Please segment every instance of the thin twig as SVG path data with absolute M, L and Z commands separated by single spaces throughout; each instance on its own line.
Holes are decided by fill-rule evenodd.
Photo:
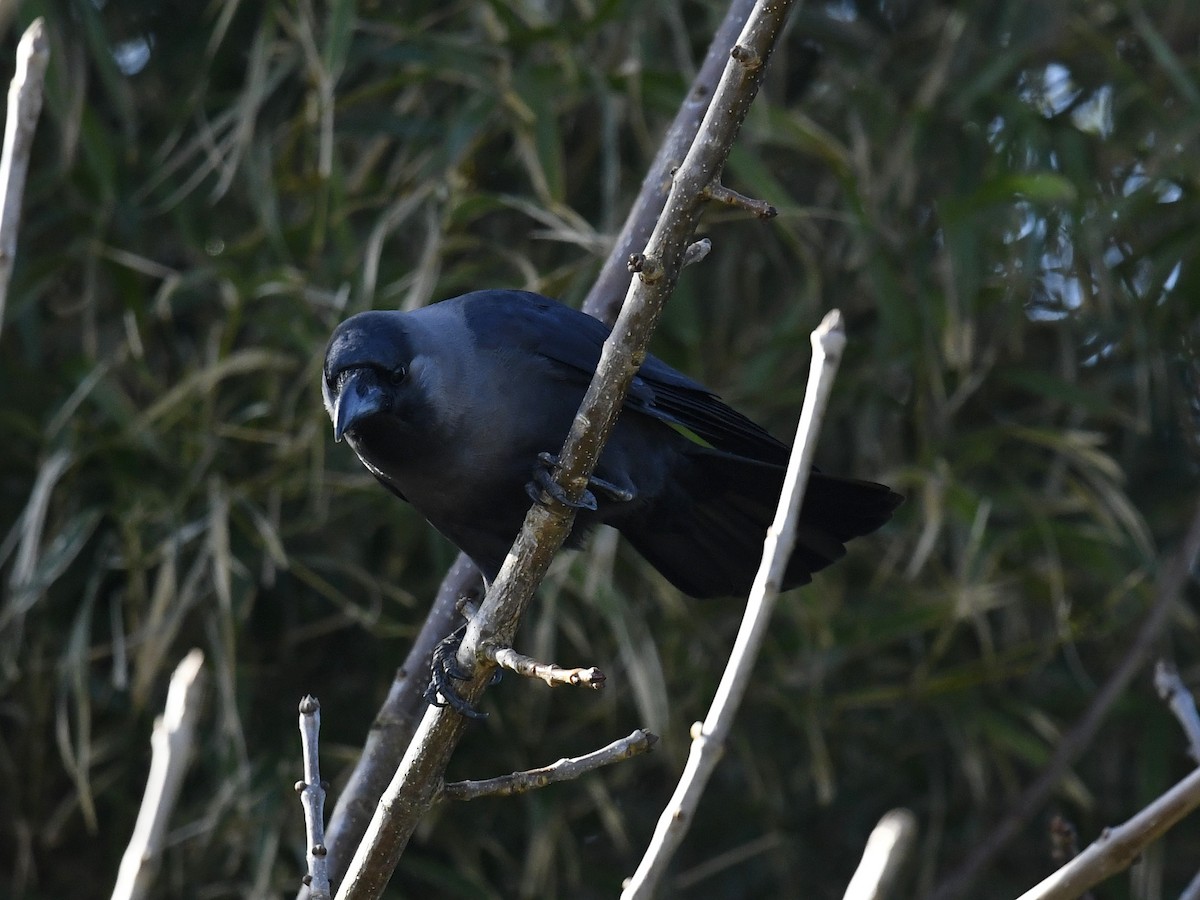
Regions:
M 27 28 L 18 45 L 15 73 L 10 86 L 3 149 L 0 155 L 0 328 L 3 322 L 9 285 L 16 253 L 21 207 L 34 134 L 43 102 L 44 80 L 49 58 L 49 46 L 43 18 L 38 17 Z
M 774 218 L 778 213 L 775 207 L 763 201 L 742 194 L 714 180 L 705 190 L 705 197 L 732 207 L 749 211 L 759 218 L 764 219 Z
M 1198 502 L 1186 534 L 1177 552 L 1164 562 L 1157 580 L 1155 602 L 1125 657 L 1094 698 L 1084 715 L 1060 741 L 1051 760 L 1037 780 L 1024 791 L 1001 821 L 956 870 L 946 877 L 931 896 L 931 900 L 951 900 L 965 895 L 976 880 L 1041 808 L 1066 771 L 1092 742 L 1109 710 L 1139 671 L 1164 628 L 1200 556 L 1200 502 Z
M 713 856 L 705 857 L 701 862 L 689 869 L 678 874 L 671 879 L 671 889 L 680 894 L 692 890 L 698 885 L 735 866 L 743 865 L 756 857 L 780 848 L 788 840 L 778 831 L 769 831 L 740 844 L 729 848 Z
M 1155 666 L 1155 685 L 1161 699 L 1165 700 L 1183 728 L 1189 744 L 1189 752 L 1193 760 L 1200 763 L 1200 720 L 1193 693 L 1187 688 L 1174 665 L 1160 659 Z M 1180 900 L 1200 900 L 1200 874 L 1197 874 L 1180 895 Z
M 604 687 L 606 676 L 598 668 L 564 667 L 554 663 L 542 663 L 535 659 L 520 653 L 510 647 L 485 648 L 484 655 L 500 666 L 524 677 L 540 679 L 551 687 L 561 685 L 582 686 L 597 690 Z
M 541 788 L 548 785 L 578 778 L 595 770 L 649 751 L 658 741 L 658 736 L 641 728 L 627 736 L 593 752 L 575 758 L 564 758 L 546 766 L 485 780 L 452 782 L 444 786 L 438 799 L 464 801 L 485 797 L 508 796 Z
M 1197 769 L 1124 824 L 1104 830 L 1100 837 L 1070 862 L 1021 896 L 1018 900 L 1074 900 L 1090 887 L 1132 865 L 1143 851 L 1189 813 L 1200 806 L 1200 769 Z
M 884 900 L 891 892 L 915 841 L 917 829 L 916 817 L 908 809 L 894 809 L 884 815 L 868 837 L 862 858 L 844 894 L 844 900 Z
M 1171 710 L 1179 721 L 1188 740 L 1190 754 L 1193 760 L 1200 763 L 1200 715 L 1197 711 L 1195 699 L 1192 693 L 1183 682 L 1174 666 L 1163 660 L 1159 660 L 1155 668 L 1155 685 L 1161 699 L 1167 702 Z
M 47 516 L 56 486 L 69 467 L 73 455 L 65 448 L 60 448 L 50 455 L 40 466 L 29 494 L 29 499 L 20 515 L 20 535 L 15 557 L 8 576 L 8 599 L 0 609 L 0 633 L 7 632 L 8 639 L 0 648 L 0 669 L 6 676 L 15 677 L 22 641 L 25 616 L 41 597 L 45 588 L 36 578 Z
M 763 65 L 781 31 L 790 1 L 758 2 L 738 43 L 754 50 L 758 64 L 751 68 L 735 60 L 728 64 L 697 137 L 676 176 L 663 213 L 644 252 L 666 274 L 658 280 L 635 279 L 611 335 L 605 343 L 597 369 L 559 456 L 558 478 L 567 500 L 578 501 L 610 432 L 674 282 L 699 217 L 702 190 L 721 170 L 761 82 Z M 430 708 L 382 799 L 338 893 L 339 900 L 380 896 L 421 816 L 431 805 L 450 757 L 465 728 L 465 717 L 442 708 Z M 548 504 L 535 503 L 477 615 L 472 618 L 458 655 L 459 667 L 474 674 L 462 683 L 461 698 L 475 704 L 490 678 L 491 663 L 479 659 L 479 650 L 486 642 L 508 645 L 551 560 L 572 527 L 575 509 L 554 499 Z
M 307 840 L 306 858 L 308 866 L 305 884 L 309 889 L 312 900 L 329 900 L 331 893 L 324 833 L 324 803 L 326 796 L 325 786 L 320 777 L 319 755 L 320 705 L 315 697 L 307 694 L 299 703 L 299 728 L 301 733 L 304 779 L 296 783 L 295 788 L 300 797 L 304 814 Z
M 111 900 L 132 900 L 150 895 L 169 821 L 191 756 L 195 724 L 203 698 L 203 652 L 193 648 L 177 666 L 171 678 L 163 715 L 156 720 L 151 737 L 152 758 L 145 791 L 132 836 L 122 859 Z
M 845 342 L 839 311 L 831 311 L 812 334 L 813 355 L 805 399 L 775 519 L 767 533 L 763 558 L 750 593 L 748 604 L 728 663 L 705 720 L 693 738 L 687 764 L 674 793 L 660 817 L 647 851 L 622 893 L 623 900 L 636 900 L 652 897 L 674 853 L 684 839 L 708 780 L 723 752 L 732 723 L 747 688 L 794 545 L 797 524 L 822 418 Z
M 331 882 L 338 885 L 344 877 L 355 849 L 361 841 L 381 795 L 393 776 L 416 730 L 426 706 L 424 691 L 429 682 L 430 662 L 434 648 L 451 632 L 463 597 L 481 592 L 482 580 L 476 567 L 465 555 L 460 554 L 445 576 L 432 607 L 402 667 L 398 669 L 387 696 L 376 715 L 362 752 L 346 785 L 341 789 L 326 832 L 327 862 Z M 299 893 L 300 900 L 308 896 L 307 887 Z

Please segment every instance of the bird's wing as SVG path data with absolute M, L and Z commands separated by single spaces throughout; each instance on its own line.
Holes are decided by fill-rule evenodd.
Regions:
M 653 393 L 652 401 L 640 410 L 666 422 L 686 429 L 718 449 L 759 460 L 786 465 L 789 454 L 789 448 L 756 423 L 723 402 L 708 389 L 652 356 L 648 356 L 635 381 L 643 381 Z M 639 407 L 627 400 L 626 406 Z
M 517 291 L 490 291 L 464 297 L 475 300 L 467 306 L 471 329 L 481 343 L 499 351 L 519 348 L 539 355 L 555 364 L 561 377 L 588 384 L 599 361 L 602 346 L 611 329 L 597 319 L 540 295 Z M 787 463 L 789 449 L 760 426 L 721 401 L 710 389 L 649 354 L 631 386 L 623 408 L 659 419 L 720 450 L 780 465 Z

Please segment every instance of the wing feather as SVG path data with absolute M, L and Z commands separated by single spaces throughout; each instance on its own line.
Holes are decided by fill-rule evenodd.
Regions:
M 610 329 L 597 319 L 540 295 L 522 291 L 494 290 L 471 293 L 456 299 L 463 304 L 472 329 L 482 346 L 500 352 L 519 348 L 536 353 L 556 365 L 560 376 L 586 385 L 593 375 Z M 786 464 L 789 449 L 760 426 L 721 401 L 710 389 L 649 354 L 632 384 L 623 408 L 683 428 L 717 449 L 766 462 Z

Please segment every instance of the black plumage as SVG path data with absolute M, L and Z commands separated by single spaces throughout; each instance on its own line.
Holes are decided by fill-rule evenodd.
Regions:
M 412 312 L 370 311 L 351 317 L 334 330 L 325 358 L 323 394 L 338 437 L 345 437 L 368 469 L 388 488 L 411 503 L 491 579 L 496 576 L 530 504 L 528 485 L 538 479 L 539 455 L 559 450 L 596 366 L 609 329 L 600 321 L 542 296 L 521 291 L 489 290 L 474 292 Z M 634 381 L 593 477 L 594 509 L 580 509 L 569 543 L 574 545 L 597 522 L 612 525 L 677 588 L 697 598 L 746 592 L 757 570 L 766 529 L 775 511 L 789 449 L 699 383 L 649 355 Z M 887 521 L 902 498 L 883 485 L 812 473 L 784 586 L 795 587 L 845 553 L 844 542 L 875 530 Z

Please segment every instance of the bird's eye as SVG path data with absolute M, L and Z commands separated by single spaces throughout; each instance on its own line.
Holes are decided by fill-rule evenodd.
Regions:
M 389 379 L 392 384 L 401 384 L 406 378 L 408 373 L 404 366 L 398 366 L 388 371 Z

